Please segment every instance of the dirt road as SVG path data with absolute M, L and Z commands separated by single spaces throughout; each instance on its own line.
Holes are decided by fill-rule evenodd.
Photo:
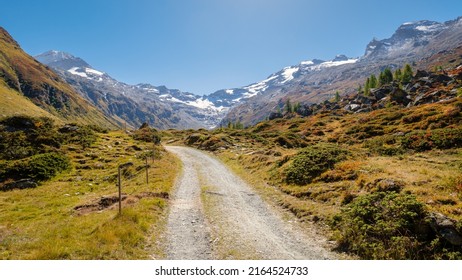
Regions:
M 326 239 L 317 235 L 299 229 L 296 225 L 284 221 L 278 213 L 264 202 L 255 191 L 217 159 L 201 151 L 192 148 L 168 146 L 167 150 L 177 155 L 183 163 L 183 172 L 177 180 L 175 193 L 173 198 L 167 226 L 167 259 L 337 259 L 336 255 L 323 247 Z

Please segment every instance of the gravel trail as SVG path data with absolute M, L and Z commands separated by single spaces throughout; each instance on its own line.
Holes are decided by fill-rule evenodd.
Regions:
M 338 259 L 336 255 L 324 247 L 326 241 L 324 237 L 316 235 L 311 232 L 301 231 L 297 225 L 284 221 L 278 213 L 264 202 L 255 191 L 217 159 L 206 153 L 192 148 L 168 146 L 165 148 L 179 157 L 183 164 L 182 176 L 178 178 L 167 225 L 168 234 L 167 257 L 171 259 Z

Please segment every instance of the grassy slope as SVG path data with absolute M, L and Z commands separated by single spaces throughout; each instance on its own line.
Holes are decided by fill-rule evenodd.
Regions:
M 170 191 L 180 164 L 173 158 L 165 156 L 150 163 L 150 185 L 146 185 L 145 180 L 144 161 L 138 157 L 144 152 L 130 148 L 135 145 L 143 149 L 152 148 L 146 144 L 136 142 L 125 134 L 118 132 L 111 132 L 107 134 L 102 134 L 97 143 L 82 152 L 78 146 L 69 145 L 64 148 L 73 161 L 73 170 L 61 175 L 34 189 L 8 191 L 0 193 L 0 259 L 134 259 L 163 258 L 162 249 L 157 244 L 163 229 L 168 202 L 165 198 L 146 196 L 140 199 L 136 198 L 148 192 L 157 194 Z M 124 201 L 122 217 L 118 215 L 116 204 L 103 210 L 83 211 L 74 210 L 75 206 L 93 204 L 103 196 L 112 196 L 117 194 L 116 179 L 117 165 L 128 161 L 134 162 L 134 166 L 129 169 L 129 177 L 123 180 L 123 192 L 131 196 Z
M 55 120 L 59 122 L 59 118 L 53 115 L 41 108 L 36 105 L 17 92 L 8 87 L 0 80 L 0 118 L 16 115 L 27 115 L 35 117 L 48 117 Z

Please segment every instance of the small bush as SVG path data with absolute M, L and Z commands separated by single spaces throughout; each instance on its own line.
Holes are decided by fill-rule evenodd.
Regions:
M 378 137 L 368 140 L 364 143 L 365 148 L 368 148 L 370 152 L 377 155 L 386 156 L 391 156 L 400 155 L 404 153 L 405 151 L 402 147 L 398 145 L 396 137 L 391 135 L 385 135 L 387 136 Z
M 51 153 L 39 154 L 26 159 L 20 160 L 14 162 L 4 163 L 2 167 L 2 171 L 0 173 L 0 180 L 12 179 L 16 180 L 28 178 L 38 181 L 44 181 L 52 178 L 61 172 L 70 169 L 71 165 L 69 160 L 66 156 L 53 152 Z
M 12 160 L 25 158 L 36 154 L 49 152 L 59 148 L 63 141 L 62 137 L 57 132 L 53 124 L 53 120 L 46 118 L 36 118 L 24 116 L 13 116 L 15 117 L 6 118 L 0 121 L 0 158 L 3 159 Z
M 347 152 L 336 145 L 324 143 L 320 143 L 303 149 L 295 156 L 293 161 L 285 171 L 286 177 L 286 182 L 291 184 L 304 185 L 310 183 L 315 178 L 328 169 L 333 167 L 335 163 L 344 159 L 347 153 Z
M 35 179 L 39 181 L 47 180 L 52 178 L 61 172 L 70 169 L 71 165 L 69 160 L 66 156 L 56 153 L 45 153 L 47 154 L 42 154 L 31 157 L 30 160 L 26 161 L 23 165 L 23 175 L 22 177 Z
M 423 131 L 410 133 L 402 137 L 401 142 L 402 147 L 408 149 L 418 151 L 422 151 L 434 149 L 434 148 L 443 149 L 462 147 L 462 129 L 458 128 L 455 129 L 451 128 L 446 128 L 442 129 L 437 129 L 430 131 L 425 132 Z
M 422 252 L 423 242 L 427 238 L 419 233 L 419 229 L 424 224 L 427 213 L 422 203 L 418 202 L 414 196 L 409 194 L 401 194 L 394 192 L 377 192 L 371 194 L 360 196 L 356 198 L 343 209 L 340 214 L 334 217 L 332 227 L 337 230 L 338 234 L 337 238 L 341 248 L 354 253 L 365 259 L 417 259 L 422 257 Z
M 133 134 L 133 138 L 136 140 L 147 142 L 151 142 L 155 144 L 160 144 L 161 140 L 161 134 L 160 132 L 153 128 L 147 127 L 143 127 L 140 129 L 136 130 Z

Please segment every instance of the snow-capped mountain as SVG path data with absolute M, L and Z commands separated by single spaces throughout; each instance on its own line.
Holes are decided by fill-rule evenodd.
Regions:
M 52 50 L 36 56 L 34 58 L 44 64 L 54 68 L 66 69 L 70 69 L 73 67 L 79 67 L 84 68 L 86 67 L 91 68 L 91 66 L 87 63 L 81 59 L 70 54 L 63 52 Z
M 308 74 L 312 72 L 321 71 L 325 69 L 342 65 L 355 63 L 359 60 L 349 58 L 344 55 L 339 55 L 330 61 L 326 61 L 315 59 L 307 61 L 302 61 L 299 65 L 286 67 L 278 72 L 274 73 L 264 80 L 241 88 L 225 89 L 215 92 L 205 97 L 208 100 L 216 106 L 222 106 L 223 108 L 232 107 L 242 103 L 257 95 L 263 94 L 267 91 L 282 87 L 288 84 L 293 80 Z
M 348 94 L 354 91 L 370 74 L 377 74 L 386 67 L 394 69 L 401 67 L 406 63 L 413 63 L 417 65 L 433 55 L 443 52 L 448 52 L 462 45 L 462 17 L 455 20 L 440 23 L 432 21 L 425 21 L 408 22 L 401 25 L 391 37 L 383 40 L 374 39 L 367 45 L 364 56 L 355 59 L 339 56 L 330 61 L 311 60 L 302 62 L 298 65 L 288 67 L 270 76 L 265 80 L 247 87 L 240 94 L 244 96 L 251 96 L 246 102 L 235 105 L 224 118 L 224 122 L 234 122 L 239 121 L 245 124 L 253 124 L 268 117 L 269 113 L 283 107 L 288 98 L 293 102 L 310 103 L 316 103 L 333 97 L 337 91 L 341 94 Z
M 412 51 L 406 55 L 413 55 L 417 51 L 429 44 L 432 39 L 439 34 L 450 27 L 451 24 L 447 23 L 440 23 L 432 21 L 424 20 L 420 21 L 403 23 L 390 38 L 382 40 L 373 39 L 366 47 L 364 58 L 372 58 L 376 59 L 381 58 L 392 58 L 401 56 L 410 50 Z
M 174 89 L 169 89 L 164 86 L 155 86 L 147 84 L 130 85 L 117 81 L 104 72 L 95 69 L 85 61 L 68 53 L 57 51 L 49 51 L 34 57 L 39 61 L 51 67 L 79 92 L 83 96 L 107 114 L 119 120 L 120 124 L 126 123 L 135 127 L 139 126 L 144 122 L 148 122 L 155 127 L 163 129 L 172 128 L 210 128 L 215 127 L 228 108 L 217 107 L 205 98 L 186 92 Z

